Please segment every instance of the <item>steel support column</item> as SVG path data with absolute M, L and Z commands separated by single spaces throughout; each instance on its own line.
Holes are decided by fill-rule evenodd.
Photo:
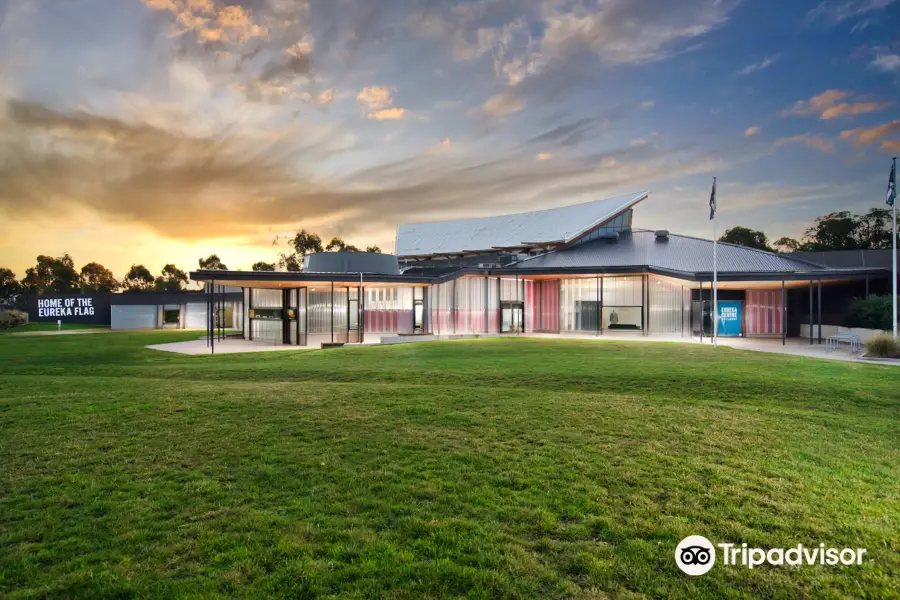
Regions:
M 785 282 L 786 281 L 782 280 L 781 296 L 782 316 L 782 342 L 783 346 L 786 345 L 786 332 L 787 320 L 786 299 Z
M 823 316 L 822 299 L 822 282 L 821 277 L 818 281 L 818 344 L 821 345 L 822 343 L 822 320 Z
M 813 304 L 813 284 L 811 279 L 808 286 L 809 300 L 809 344 L 813 346 L 813 327 L 814 329 L 813 312 L 814 307 Z

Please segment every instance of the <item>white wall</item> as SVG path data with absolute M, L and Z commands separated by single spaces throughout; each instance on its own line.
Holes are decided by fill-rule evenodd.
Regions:
M 840 333 L 848 333 L 858 335 L 863 343 L 875 336 L 886 333 L 880 330 L 857 328 L 841 327 L 822 324 L 822 334 L 823 342 L 828 337 Z M 809 339 L 809 323 L 800 325 L 800 338 Z M 813 325 L 813 339 L 818 340 L 818 325 Z
M 157 322 L 157 304 L 150 305 L 111 305 L 111 329 L 155 329 Z

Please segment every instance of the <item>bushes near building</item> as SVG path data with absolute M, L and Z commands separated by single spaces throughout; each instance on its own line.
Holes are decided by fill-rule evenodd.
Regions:
M 847 317 L 847 326 L 888 331 L 892 328 L 891 312 L 892 308 L 892 297 L 885 295 L 873 295 L 866 299 L 857 299 L 851 305 Z
M 18 310 L 0 310 L 0 330 L 6 330 L 28 323 L 28 314 Z

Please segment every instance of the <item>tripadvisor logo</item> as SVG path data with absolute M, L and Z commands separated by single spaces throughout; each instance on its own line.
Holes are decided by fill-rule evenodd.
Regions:
M 715 546 L 721 549 L 722 563 L 726 566 L 740 566 L 752 569 L 765 564 L 776 566 L 814 566 L 860 565 L 867 550 L 860 548 L 826 548 L 824 543 L 814 547 L 807 547 L 802 544 L 787 549 L 781 548 L 766 549 L 749 547 L 746 543 L 739 545 L 731 543 L 720 543 Z M 704 536 L 692 535 L 683 539 L 675 549 L 676 564 L 685 573 L 692 576 L 704 575 L 716 564 L 716 547 Z

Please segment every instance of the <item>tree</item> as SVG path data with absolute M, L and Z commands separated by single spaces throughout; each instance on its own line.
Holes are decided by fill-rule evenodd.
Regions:
M 801 245 L 796 239 L 788 237 L 782 237 L 775 241 L 773 245 L 779 252 L 786 253 L 800 251 Z
M 365 252 L 370 253 L 382 253 L 381 249 L 376 245 L 370 245 L 366 247 Z
M 321 238 L 316 234 L 303 229 L 288 241 L 288 246 L 292 252 L 279 254 L 279 265 L 287 271 L 302 271 L 303 259 L 306 254 L 322 252 L 323 248 Z M 277 245 L 280 240 L 277 236 L 272 245 Z
M 719 239 L 719 241 L 761 250 L 770 252 L 773 250 L 769 247 L 767 237 L 763 232 L 754 230 L 741 226 L 737 226 L 726 230 L 724 234 Z
M 807 229 L 804 234 L 804 242 L 801 249 L 805 251 L 827 251 L 860 249 L 856 234 L 858 226 L 857 219 L 849 211 L 840 211 L 816 218 L 813 226 Z
M 28 268 L 22 282 L 23 286 L 30 292 L 38 294 L 57 293 L 68 293 L 78 289 L 79 275 L 74 266 L 74 262 L 70 254 L 65 254 L 61 257 L 55 258 L 44 255 L 38 255 L 36 266 Z
M 133 292 L 137 292 L 150 291 L 154 286 L 155 281 L 153 276 L 149 270 L 143 265 L 132 265 L 127 274 L 123 284 L 126 291 Z
M 359 252 L 358 248 L 352 245 L 347 244 L 341 237 L 334 236 L 324 250 L 330 252 Z
M 188 282 L 188 278 L 185 272 L 179 269 L 173 264 L 166 264 L 162 270 L 162 274 L 154 280 L 154 290 L 162 292 L 176 292 L 184 290 Z
M 82 291 L 107 292 L 115 292 L 120 288 L 120 284 L 115 278 L 112 272 L 99 263 L 92 262 L 83 266 L 80 273 L 80 283 Z
M 15 274 L 12 270 L 5 268 L 0 268 L 0 304 L 14 305 L 18 302 L 22 290 L 21 285 L 17 280 Z
M 211 254 L 210 256 L 205 259 L 199 259 L 198 261 L 200 269 L 205 270 L 228 270 L 227 266 L 223 264 L 219 257 L 215 254 Z
M 892 245 L 891 242 L 891 213 L 889 209 L 875 208 L 871 208 L 867 214 L 856 217 L 857 225 L 856 237 L 862 249 L 873 248 L 890 249 Z
M 251 266 L 252 271 L 271 272 L 275 271 L 276 267 L 275 263 L 268 263 L 261 261 L 255 263 Z

